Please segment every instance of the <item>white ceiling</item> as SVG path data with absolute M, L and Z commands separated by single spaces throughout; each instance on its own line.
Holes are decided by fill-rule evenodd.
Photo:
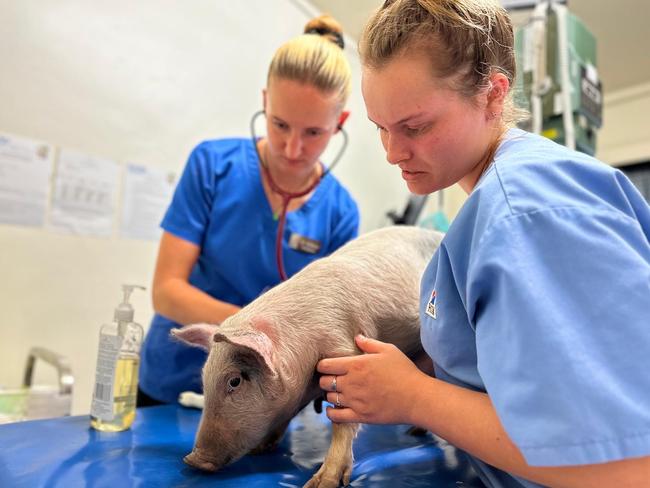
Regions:
M 650 18 L 648 0 L 568 0 L 567 4 L 570 11 L 580 18 L 597 39 L 598 68 L 605 94 L 641 84 L 650 82 Z M 354 39 L 358 39 L 363 26 L 372 11 L 384 2 L 381 0 L 309 0 L 317 9 L 331 14 L 343 25 L 345 33 Z M 511 14 L 516 26 L 525 22 L 529 14 L 525 11 L 516 11 Z

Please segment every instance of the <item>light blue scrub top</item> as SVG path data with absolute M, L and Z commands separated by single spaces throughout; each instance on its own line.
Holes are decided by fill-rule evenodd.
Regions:
M 571 151 L 544 138 L 512 128 L 498 149 L 495 159 L 462 208 L 423 276 L 421 294 L 422 344 L 434 361 L 437 378 L 477 391 L 487 392 L 505 429 L 530 466 L 556 466 L 600 463 L 650 454 L 650 208 L 627 178 L 619 171 L 581 153 Z M 487 486 L 532 487 L 539 485 L 522 480 L 473 459 Z
M 164 230 L 201 247 L 200 254 L 189 278 L 191 284 L 215 298 L 239 306 L 247 305 L 264 291 L 281 282 L 276 262 L 275 245 L 278 222 L 274 217 L 263 188 L 257 155 L 251 139 L 220 139 L 201 143 L 192 151 L 162 224 Z M 359 216 L 357 205 L 349 193 L 331 174 L 326 174 L 310 198 L 298 209 L 288 213 L 283 237 L 283 258 L 287 276 L 291 276 L 315 259 L 328 255 L 358 234 Z M 170 339 L 170 330 L 180 325 L 160 315 L 155 315 L 143 346 L 140 375 L 140 388 L 151 397 L 167 403 L 176 402 L 181 391 L 202 391 L 201 370 L 206 358 L 206 352 Z M 294 234 L 320 242 L 320 250 L 312 254 L 288 247 L 289 237 Z

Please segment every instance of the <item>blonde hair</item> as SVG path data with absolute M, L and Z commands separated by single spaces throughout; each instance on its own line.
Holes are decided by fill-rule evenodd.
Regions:
M 513 88 L 516 74 L 513 31 L 511 21 L 505 9 L 495 0 L 387 0 L 373 15 L 367 23 L 361 37 L 359 48 L 362 63 L 371 68 L 380 68 L 394 58 L 408 51 L 425 54 L 431 61 L 434 74 L 444 80 L 452 88 L 470 99 L 489 86 L 491 73 L 499 72 L 506 76 L 510 84 L 511 89 L 506 99 L 501 117 L 506 125 L 512 125 L 527 117 L 527 112 L 514 106 Z
M 342 107 L 347 100 L 351 90 L 351 71 L 349 63 L 344 54 L 343 45 L 342 29 L 339 23 L 328 15 L 322 15 L 309 21 L 304 28 L 304 34 L 285 43 L 276 51 L 269 68 L 267 79 L 268 86 L 274 78 L 288 79 L 311 85 L 326 93 L 337 93 Z

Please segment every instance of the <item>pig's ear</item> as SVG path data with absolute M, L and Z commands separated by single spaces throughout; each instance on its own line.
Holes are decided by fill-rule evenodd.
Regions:
M 264 367 L 274 376 L 277 374 L 274 362 L 274 346 L 270 338 L 266 333 L 256 330 L 247 330 L 234 334 L 227 335 L 217 332 L 214 336 L 214 342 L 227 342 L 233 345 L 245 348 L 248 352 L 252 352 L 259 362 Z
M 218 329 L 217 325 L 203 323 L 184 326 L 185 327 L 173 329 L 172 328 L 171 333 L 174 337 L 187 344 L 201 348 L 207 351 L 209 351 L 213 343 L 213 337 Z
M 273 344 L 277 344 L 277 334 L 276 329 L 274 323 L 265 317 L 256 316 L 251 319 L 251 325 L 257 330 L 262 333 L 266 334 Z

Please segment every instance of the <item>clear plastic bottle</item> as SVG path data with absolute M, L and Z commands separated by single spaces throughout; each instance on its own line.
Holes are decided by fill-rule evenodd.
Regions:
M 141 325 L 133 321 L 135 311 L 129 302 L 130 295 L 135 288 L 144 290 L 144 287 L 136 285 L 123 285 L 124 299 L 114 311 L 114 321 L 101 327 L 95 382 L 91 410 L 91 426 L 97 430 L 115 432 L 128 429 L 135 419 L 140 351 L 144 332 Z

